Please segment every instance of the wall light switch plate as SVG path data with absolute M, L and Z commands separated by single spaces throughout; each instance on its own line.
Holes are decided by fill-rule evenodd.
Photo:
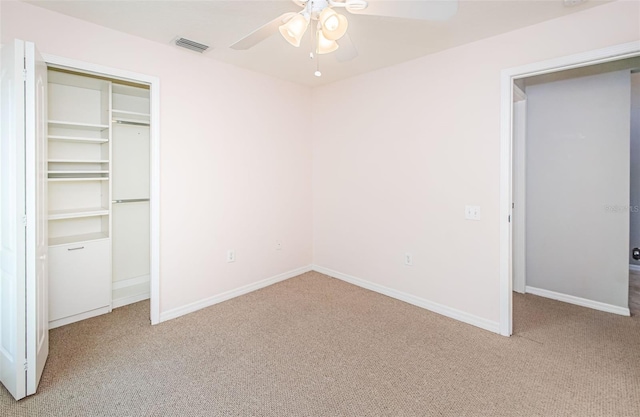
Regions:
M 235 262 L 236 258 L 235 251 L 233 250 L 228 250 L 227 254 L 227 258 L 226 258 L 228 263 L 233 262 Z
M 413 264 L 413 258 L 411 253 L 405 253 L 404 256 L 404 264 L 407 266 L 412 266 Z
M 474 206 L 469 205 L 465 206 L 465 218 L 468 220 L 476 220 L 476 221 L 481 219 L 481 210 L 480 206 Z

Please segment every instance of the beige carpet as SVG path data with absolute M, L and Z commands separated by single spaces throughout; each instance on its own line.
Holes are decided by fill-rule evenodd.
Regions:
M 528 295 L 515 297 L 515 337 L 505 338 L 316 273 L 309 273 L 157 326 L 148 325 L 148 302 L 139 303 L 116 310 L 112 313 L 51 331 L 51 353 L 38 394 L 16 403 L 3 388 L 0 394 L 0 416 L 9 416 L 463 416 L 640 416 L 640 320 L 600 312 Z

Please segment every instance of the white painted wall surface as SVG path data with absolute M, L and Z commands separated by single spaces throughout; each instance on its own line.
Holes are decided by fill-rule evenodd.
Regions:
M 452 308 L 497 323 L 499 319 L 499 236 L 500 70 L 640 39 L 639 2 L 615 2 L 589 10 L 455 48 L 408 62 L 314 89 L 313 93 L 314 227 L 314 263 L 321 266 Z M 481 221 L 464 220 L 464 209 L 467 204 L 481 206 Z M 413 253 L 413 267 L 403 266 L 404 252 Z
M 157 76 L 161 78 L 161 181 L 161 311 L 167 311 L 309 263 L 313 241 L 314 263 L 496 322 L 499 314 L 499 106 L 501 69 L 640 39 L 639 2 L 620 1 L 325 86 L 313 91 L 213 61 L 198 56 L 18 2 L 1 1 L 3 39 L 18 37 L 35 41 L 43 52 Z M 464 204 L 481 205 L 481 221 L 464 221 Z M 285 248 L 274 256 L 271 236 L 280 235 Z M 236 249 L 238 261 L 227 265 L 223 257 L 227 249 Z M 311 183 L 311 145 L 308 136 L 296 132 L 310 132 L 313 137 L 313 197 Z M 402 263 L 404 252 L 412 252 L 415 265 L 406 268 Z
M 630 210 L 630 240 L 629 263 L 633 265 L 640 265 L 640 260 L 634 260 L 631 256 L 631 250 L 636 247 L 640 247 L 640 73 L 632 73 L 631 76 L 631 179 Z
M 311 140 L 305 133 L 310 127 L 310 89 L 207 59 L 196 53 L 149 41 L 17 1 L 1 1 L 2 43 L 16 37 L 35 42 L 41 52 L 159 77 L 161 81 L 161 261 L 160 309 L 164 312 L 310 264 L 312 260 L 311 240 Z M 234 249 L 238 257 L 235 263 L 226 263 L 227 249 Z M 281 251 L 275 251 L 276 238 L 284 244 Z
M 626 308 L 628 304 L 629 181 L 630 143 L 630 71 L 625 70 L 527 86 L 526 197 L 526 252 L 527 286 Z

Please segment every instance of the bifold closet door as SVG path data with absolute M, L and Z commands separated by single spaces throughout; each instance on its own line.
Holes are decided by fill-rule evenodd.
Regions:
M 125 125 L 115 124 L 112 141 L 113 165 L 112 213 L 113 217 L 113 308 L 148 297 L 150 269 L 150 207 L 149 203 L 150 189 L 150 138 L 148 126 Z

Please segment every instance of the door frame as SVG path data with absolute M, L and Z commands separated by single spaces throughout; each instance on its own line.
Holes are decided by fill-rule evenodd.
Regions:
M 54 55 L 42 53 L 43 58 L 48 65 L 64 68 L 114 79 L 146 84 L 150 86 L 150 146 L 151 150 L 150 157 L 150 279 L 150 318 L 152 326 L 160 322 L 160 182 L 160 79 L 157 77 L 100 65 Z
M 514 94 L 512 103 L 513 109 L 513 152 L 512 172 L 513 177 L 512 196 L 513 200 L 512 211 L 512 238 L 513 245 L 511 270 L 513 275 L 513 290 L 520 293 L 525 293 L 526 281 L 526 209 L 526 138 L 526 111 L 527 97 L 524 91 L 514 84 Z
M 640 41 L 633 41 L 604 48 L 511 68 L 503 69 L 501 73 L 500 158 L 500 228 L 499 232 L 500 238 L 499 309 L 500 313 L 499 330 L 501 335 L 508 336 L 512 335 L 512 294 L 513 284 L 512 279 L 511 260 L 513 248 L 511 218 L 512 214 L 513 140 L 513 86 L 515 80 L 538 75 L 640 56 Z

